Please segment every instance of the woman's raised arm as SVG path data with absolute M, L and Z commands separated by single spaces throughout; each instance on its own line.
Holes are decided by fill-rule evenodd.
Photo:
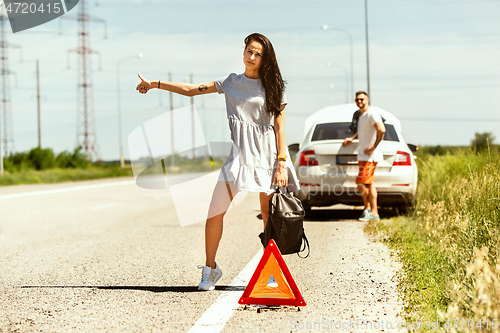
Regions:
M 136 90 L 143 94 L 147 93 L 150 89 L 157 88 L 169 91 L 180 94 L 186 96 L 194 96 L 204 94 L 213 93 L 217 92 L 216 86 L 214 81 L 203 83 L 198 85 L 178 82 L 156 81 L 151 81 L 144 79 L 138 72 L 138 75 L 141 81 L 137 86 Z

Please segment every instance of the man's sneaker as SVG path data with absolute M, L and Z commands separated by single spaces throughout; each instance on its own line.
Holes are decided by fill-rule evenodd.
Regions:
M 371 216 L 371 209 L 364 209 L 361 216 L 357 219 L 360 221 L 367 221 L 369 216 Z
M 376 221 L 380 220 L 380 218 L 377 214 L 377 216 L 375 216 L 370 213 L 370 214 L 365 221 Z
M 198 286 L 199 291 L 200 290 L 207 291 L 214 290 L 215 288 L 215 283 L 219 280 L 222 275 L 222 271 L 221 271 L 216 262 L 216 266 L 215 269 L 210 268 L 212 267 L 206 266 L 198 266 L 198 268 L 202 268 L 202 276 L 201 281 Z

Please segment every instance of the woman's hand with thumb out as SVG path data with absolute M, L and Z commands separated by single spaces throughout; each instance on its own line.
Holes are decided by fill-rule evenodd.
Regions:
M 151 83 L 152 82 L 145 79 L 138 73 L 138 75 L 141 80 L 141 82 L 137 85 L 136 90 L 143 94 L 147 93 L 152 87 Z

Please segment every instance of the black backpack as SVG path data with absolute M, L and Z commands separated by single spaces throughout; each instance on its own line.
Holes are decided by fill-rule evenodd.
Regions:
M 300 200 L 289 192 L 287 187 L 287 193 L 281 193 L 278 188 L 269 202 L 269 215 L 264 232 L 259 235 L 264 248 L 268 245 L 270 239 L 274 239 L 275 242 L 282 255 L 297 253 L 300 257 L 299 253 L 305 250 L 307 245 L 308 253 L 304 258 L 308 258 L 310 251 L 309 244 L 303 228 L 303 222 L 305 215 L 305 211 Z
M 349 127 L 349 128 L 353 135 L 357 133 L 357 130 L 359 118 L 361 113 L 360 114 L 360 110 L 358 110 L 354 112 L 351 123 Z
M 353 135 L 357 133 L 359 118 L 361 114 L 360 110 L 358 110 L 354 112 L 351 123 L 349 127 L 349 128 Z M 381 116 L 382 121 L 384 124 L 386 120 L 385 118 Z

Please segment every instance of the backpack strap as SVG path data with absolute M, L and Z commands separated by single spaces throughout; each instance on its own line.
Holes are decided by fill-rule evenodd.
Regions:
M 310 248 L 308 240 L 305 234 L 305 232 L 303 232 L 303 237 L 302 235 L 303 243 L 303 249 L 302 247 L 298 253 L 297 251 L 297 255 L 301 258 L 304 259 L 308 257 L 309 257 L 310 253 Z M 304 257 L 300 256 L 299 252 L 305 251 L 306 247 L 307 245 L 308 252 L 306 256 Z
M 357 132 L 358 124 L 360 115 L 360 111 L 358 110 L 354 112 L 351 123 L 349 127 L 350 131 L 354 134 L 358 133 Z

